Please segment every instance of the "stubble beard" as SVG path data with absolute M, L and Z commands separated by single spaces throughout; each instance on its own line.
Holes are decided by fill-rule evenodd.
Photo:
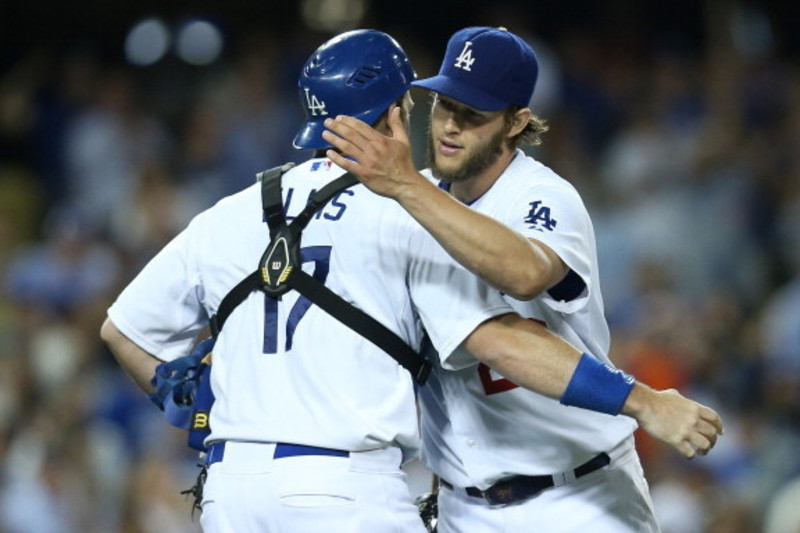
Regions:
M 478 147 L 475 152 L 468 156 L 459 167 L 451 170 L 442 169 L 437 165 L 435 156 L 437 148 L 432 132 L 432 126 L 429 121 L 428 130 L 428 141 L 427 164 L 434 177 L 444 182 L 451 183 L 465 181 L 479 175 L 495 163 L 502 154 L 506 133 L 505 128 L 501 129 L 485 144 Z

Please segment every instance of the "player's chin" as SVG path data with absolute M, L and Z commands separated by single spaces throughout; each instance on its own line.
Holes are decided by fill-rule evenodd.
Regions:
M 460 157 L 452 156 L 444 156 L 438 153 L 435 158 L 433 167 L 434 169 L 435 175 L 444 181 L 450 182 L 459 181 L 461 178 L 463 166 Z

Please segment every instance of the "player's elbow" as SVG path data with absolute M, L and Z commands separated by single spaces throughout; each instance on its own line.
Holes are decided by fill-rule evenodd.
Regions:
M 487 320 L 472 332 L 465 341 L 464 346 L 479 362 L 496 369 L 502 367 L 509 356 L 510 339 L 508 335 L 509 327 L 515 320 L 522 320 L 518 315 L 511 313 Z
M 120 341 L 122 334 L 110 319 L 106 318 L 100 329 L 100 337 L 103 342 L 110 347 L 112 347 Z
M 546 291 L 560 282 L 570 270 L 559 260 L 543 260 L 541 261 L 534 261 L 507 270 L 512 274 L 506 279 L 507 288 L 504 292 L 508 295 L 520 301 L 530 301 L 540 296 Z
M 547 274 L 543 269 L 535 267 L 531 268 L 519 268 L 504 280 L 504 287 L 500 289 L 507 295 L 517 300 L 524 301 L 529 301 L 539 296 L 548 288 L 549 278 Z
M 519 281 L 511 285 L 503 292 L 514 299 L 521 301 L 530 301 L 537 297 L 543 292 L 546 287 L 539 283 L 534 279 L 520 279 Z
M 507 295 L 521 301 L 528 301 L 540 296 L 546 291 L 561 281 L 570 270 L 555 252 L 545 245 L 537 241 L 531 240 L 527 255 L 507 256 L 502 267 L 504 291 Z
M 110 321 L 107 317 L 102 324 L 99 333 L 100 338 L 104 343 L 108 344 L 109 340 L 110 332 L 109 330 L 111 326 Z
M 494 347 L 496 348 L 484 350 L 478 353 L 473 353 L 478 361 L 495 370 L 499 370 L 505 366 L 504 363 L 508 355 L 499 347 Z

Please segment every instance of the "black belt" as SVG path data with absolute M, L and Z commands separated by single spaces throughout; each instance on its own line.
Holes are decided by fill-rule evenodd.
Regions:
M 528 476 L 520 475 L 500 480 L 484 491 L 474 487 L 466 487 L 465 491 L 470 496 L 482 498 L 492 505 L 507 505 L 527 499 L 546 489 L 556 486 L 556 476 L 550 475 Z M 607 453 L 601 453 L 573 470 L 574 477 L 579 478 L 606 466 L 611 463 Z M 440 484 L 452 490 L 454 486 L 444 479 L 440 479 Z
M 321 456 L 348 457 L 350 452 L 342 450 L 302 445 L 285 443 L 276 443 L 274 451 L 273 458 L 278 459 L 286 457 L 316 455 L 314 456 Z M 211 444 L 208 449 L 205 463 L 207 466 L 220 461 L 223 459 L 225 451 L 225 440 Z

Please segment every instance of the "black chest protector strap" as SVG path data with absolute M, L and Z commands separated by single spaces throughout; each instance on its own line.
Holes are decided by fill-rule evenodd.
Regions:
M 281 181 L 281 176 L 294 165 L 288 164 L 258 174 L 262 186 L 262 204 L 265 220 L 269 226 L 271 241 L 260 260 L 259 268 L 234 287 L 223 299 L 215 316 L 211 318 L 211 331 L 216 338 L 231 312 L 255 290 L 263 291 L 267 297 L 278 298 L 293 288 L 326 312 L 367 339 L 386 352 L 411 373 L 417 383 L 424 384 L 430 374 L 431 364 L 411 348 L 398 336 L 375 319 L 343 299 L 302 269 L 299 251 L 302 231 L 317 211 L 339 192 L 357 183 L 357 179 L 348 172 L 313 193 L 304 209 L 288 225 L 284 214 Z

